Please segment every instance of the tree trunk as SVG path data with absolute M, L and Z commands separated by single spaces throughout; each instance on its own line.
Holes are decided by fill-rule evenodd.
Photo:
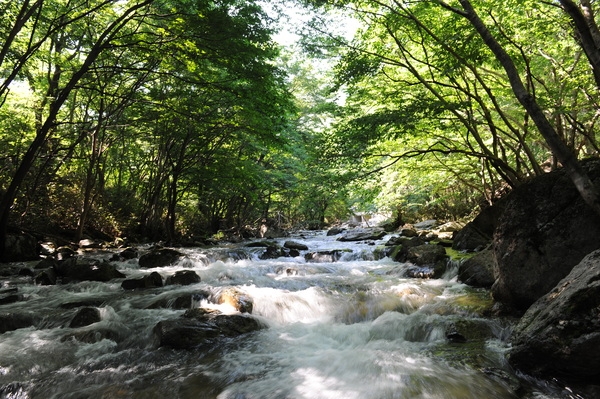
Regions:
M 459 0 L 464 10 L 458 12 L 466 18 L 476 30 L 503 67 L 509 79 L 513 92 L 518 100 L 522 104 L 557 159 L 561 162 L 583 199 L 600 216 L 600 198 L 596 188 L 579 163 L 575 155 L 559 136 L 554 128 L 535 99 L 526 89 L 521 79 L 518 71 L 512 59 L 490 32 L 478 15 L 468 0 Z
M 589 0 L 581 0 L 581 9 L 571 0 L 560 0 L 563 9 L 569 16 L 574 24 L 575 32 L 579 39 L 580 44 L 586 55 L 590 63 L 597 87 L 600 89 L 600 32 L 594 18 L 594 14 Z

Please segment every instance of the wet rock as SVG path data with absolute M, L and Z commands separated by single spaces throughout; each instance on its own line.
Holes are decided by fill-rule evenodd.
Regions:
M 10 262 L 29 261 L 39 259 L 37 240 L 34 236 L 24 233 L 19 234 L 7 234 L 5 241 L 5 249 L 0 260 L 0 262 Z
M 453 321 L 446 326 L 446 337 L 449 341 L 457 343 L 463 343 L 469 341 L 485 341 L 496 337 L 495 336 L 489 321 L 484 319 L 465 318 Z
M 2 305 L 14 303 L 23 300 L 23 295 L 18 293 L 18 289 L 16 288 L 7 288 L 9 289 L 4 289 L 0 290 L 0 305 Z
M 99 307 L 103 305 L 105 301 L 101 299 L 90 299 L 86 300 L 71 302 L 67 302 L 60 305 L 61 310 L 62 309 L 72 309 L 80 307 Z
M 10 331 L 33 326 L 37 321 L 36 317 L 29 313 L 9 312 L 5 313 L 0 313 L 0 334 Z
M 77 254 L 77 252 L 71 248 L 67 246 L 62 246 L 58 248 L 57 249 L 55 253 L 56 259 L 60 261 L 66 260 L 66 259 L 75 257 Z
M 148 275 L 138 278 L 127 279 L 122 282 L 121 287 L 126 290 L 130 290 L 152 288 L 158 288 L 163 286 L 162 276 L 157 272 L 153 272 Z
M 200 276 L 196 272 L 192 270 L 181 270 L 176 272 L 172 275 L 168 277 L 167 276 L 166 285 L 189 285 L 199 283 L 201 280 Z
M 399 262 L 406 262 L 408 259 L 408 252 L 410 248 L 422 245 L 425 245 L 425 241 L 424 241 L 419 237 L 414 237 L 410 238 L 406 237 L 399 237 L 392 242 L 397 245 L 391 250 L 390 256 L 394 261 Z
M 334 227 L 330 229 L 329 229 L 326 234 L 328 236 L 332 236 L 340 234 L 344 232 L 345 230 L 345 229 L 338 227 Z
M 596 250 L 587 256 L 552 290 L 534 303 L 523 316 L 516 327 L 511 338 L 512 348 L 509 353 L 510 364 L 526 373 L 544 377 L 550 377 L 583 383 L 593 384 L 600 380 L 600 250 Z
M 297 251 L 304 250 L 308 250 L 308 246 L 307 246 L 304 244 L 293 241 L 287 241 L 284 243 L 284 247 L 290 249 L 299 250 Z
M 431 220 L 425 220 L 420 222 L 413 225 L 414 228 L 418 230 L 430 230 L 434 228 L 438 225 L 438 221 L 434 219 L 429 219 Z
M 55 254 L 56 250 L 56 245 L 55 243 L 50 241 L 45 241 L 47 242 L 42 242 L 39 244 L 40 250 L 40 255 L 45 256 L 50 256 Z
M 342 236 L 336 240 L 344 242 L 353 241 L 359 241 L 378 240 L 384 237 L 387 233 L 382 229 L 376 228 L 378 229 L 357 229 L 348 231 Z
M 178 349 L 190 349 L 203 344 L 209 343 L 217 339 L 227 337 L 235 337 L 267 327 L 257 319 L 249 315 L 241 314 L 226 315 L 219 312 L 197 308 L 188 310 L 183 316 L 177 319 L 166 320 L 158 323 L 153 330 L 155 338 L 159 346 L 166 346 Z
M 135 259 L 139 256 L 139 253 L 137 249 L 130 247 L 128 247 L 117 253 L 112 256 L 110 260 L 113 261 L 119 261 Z
M 89 239 L 81 239 L 78 244 L 80 248 L 85 249 L 99 249 L 103 247 L 103 242 L 95 240 Z
M 236 288 L 232 287 L 227 287 L 218 291 L 212 296 L 211 300 L 218 304 L 226 304 L 231 306 L 241 313 L 252 313 L 253 307 L 253 301 L 251 297 Z
M 460 264 L 458 274 L 459 281 L 474 287 L 479 287 L 490 288 L 493 284 L 495 280 L 493 272 L 495 265 L 495 258 L 493 253 L 489 248 L 476 254 L 472 257 Z
M 453 249 L 460 251 L 470 251 L 468 252 L 478 251 L 486 247 L 490 244 L 500 216 L 504 210 L 504 206 L 505 200 L 503 199 L 498 201 L 493 205 L 485 208 L 470 222 L 465 225 L 464 227 L 454 234 L 453 241 Z
M 37 275 L 36 275 L 34 280 L 36 285 L 56 285 L 57 283 L 57 279 L 58 277 L 53 267 L 48 269 L 40 271 Z
M 263 260 L 272 259 L 276 259 L 282 257 L 286 257 L 290 255 L 283 249 L 283 248 L 275 246 L 271 246 L 267 247 L 264 253 L 259 256 L 259 258 Z
M 400 235 L 404 237 L 416 237 L 419 235 L 415 229 L 411 227 L 405 227 L 401 229 L 400 230 Z
M 51 257 L 47 257 L 39 261 L 34 268 L 35 269 L 45 269 L 49 268 L 54 267 L 58 264 L 57 260 Z
M 261 241 L 257 241 L 251 242 L 245 245 L 246 247 L 253 248 L 259 248 L 263 247 L 265 248 L 274 247 L 278 247 L 277 243 L 274 242 L 274 241 L 262 240 Z
M 414 266 L 410 266 L 403 272 L 403 277 L 411 278 L 415 278 L 430 279 L 435 278 L 435 269 L 431 267 Z
M 420 267 L 418 273 L 422 273 L 424 278 L 439 278 L 445 273 L 448 257 L 445 248 L 439 245 L 434 245 L 427 244 L 410 247 L 406 254 L 406 261 L 414 264 Z
M 67 341 L 73 339 L 80 342 L 91 344 L 99 342 L 105 339 L 108 339 L 113 341 L 118 342 L 122 340 L 122 332 L 117 331 L 106 328 L 99 328 L 95 329 L 86 329 L 79 331 L 75 331 L 68 334 L 61 339 L 62 342 Z
M 70 328 L 77 328 L 82 327 L 101 321 L 101 315 L 99 309 L 94 307 L 86 307 L 79 310 L 75 315 L 71 321 L 69 325 Z
M 199 303 L 203 299 L 207 299 L 210 295 L 210 293 L 188 293 L 172 297 L 162 298 L 154 302 L 147 307 L 149 309 L 165 308 L 176 309 L 188 309 L 192 308 L 194 304 Z
M 70 258 L 57 264 L 55 268 L 58 275 L 62 278 L 62 282 L 65 283 L 76 281 L 95 281 L 106 282 L 113 279 L 126 277 L 125 275 L 118 271 L 115 266 L 104 260 L 83 260 L 79 261 L 74 258 Z
M 343 252 L 342 250 L 333 250 L 329 251 L 324 251 L 312 252 L 305 254 L 305 259 L 307 262 L 318 263 L 328 263 L 335 262 L 340 259 Z
M 139 259 L 139 264 L 141 268 L 152 268 L 163 267 L 175 264 L 184 256 L 184 254 L 176 250 L 168 248 L 158 248 L 160 249 L 155 249 L 143 255 Z
M 495 271 L 496 280 L 492 288 L 492 294 L 496 300 L 524 312 L 531 304 L 554 288 L 587 254 L 600 247 L 600 217 L 582 200 L 573 183 L 562 169 L 538 177 L 516 188 L 505 198 L 504 211 L 500 217 L 494 234 L 493 247 L 497 263 Z M 580 163 L 596 185 L 600 187 L 600 159 L 595 159 Z

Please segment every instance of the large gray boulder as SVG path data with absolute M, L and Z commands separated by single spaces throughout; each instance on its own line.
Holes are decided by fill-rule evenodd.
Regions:
M 348 231 L 336 240 L 344 242 L 351 241 L 357 241 L 378 240 L 384 237 L 387 233 L 383 229 L 377 228 L 372 229 L 357 229 Z
M 563 170 L 557 171 L 540 176 L 512 191 L 506 198 L 503 211 L 494 234 L 493 249 L 496 258 L 495 281 L 492 290 L 494 299 L 512 308 L 524 311 L 539 298 L 546 294 L 580 262 L 585 255 L 600 247 L 600 216 L 594 213 L 589 206 L 584 203 L 572 182 Z M 581 163 L 597 186 L 600 186 L 600 160 L 592 160 Z
M 600 250 L 596 250 L 587 256 L 551 291 L 537 301 L 529 308 L 516 327 L 511 338 L 512 348 L 509 353 L 509 362 L 516 368 L 530 374 L 546 377 L 552 377 L 586 383 L 597 383 L 600 379 Z
M 200 308 L 189 309 L 181 318 L 162 321 L 157 324 L 153 330 L 155 338 L 159 346 L 166 346 L 178 349 L 190 349 L 200 345 L 209 343 L 216 339 L 228 337 L 236 337 L 240 335 L 265 328 L 266 326 L 255 317 L 245 314 L 236 314 L 226 315 L 219 312 Z
M 460 264 L 458 272 L 458 280 L 470 286 L 477 287 L 490 288 L 493 284 L 495 280 L 494 276 L 495 258 L 493 252 L 487 249 L 477 253 L 473 256 Z
M 125 275 L 118 271 L 115 265 L 103 260 L 79 260 L 75 258 L 70 258 L 66 260 L 58 262 L 55 266 L 56 273 L 62 278 L 62 282 L 65 283 L 81 281 L 95 281 L 106 282 L 114 279 L 126 277 Z
M 142 268 L 153 268 L 169 266 L 174 264 L 180 260 L 184 255 L 184 254 L 174 249 L 168 248 L 157 248 L 143 255 L 139 259 L 139 266 Z

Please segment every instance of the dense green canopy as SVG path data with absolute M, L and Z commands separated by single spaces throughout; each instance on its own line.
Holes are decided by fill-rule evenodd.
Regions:
M 314 20 L 303 28 L 302 47 L 283 48 L 274 41 L 276 6 L 256 1 L 226 0 L 38 0 L 0 1 L 0 198 L 0 237 L 12 226 L 72 233 L 76 240 L 88 233 L 172 240 L 205 236 L 227 229 L 253 229 L 265 221 L 280 227 L 322 226 L 354 212 L 401 213 L 410 219 L 429 217 L 452 219 L 466 217 L 482 203 L 491 203 L 500 193 L 550 169 L 565 165 L 591 205 L 596 199 L 573 159 L 597 155 L 598 87 L 600 38 L 592 2 L 484 1 L 295 1 L 315 11 Z M 352 39 L 342 29 L 348 22 L 359 27 Z

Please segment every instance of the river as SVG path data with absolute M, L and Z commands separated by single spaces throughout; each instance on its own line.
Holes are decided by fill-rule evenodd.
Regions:
M 125 292 L 119 279 L 108 282 L 83 282 L 49 286 L 35 286 L 28 277 L 16 276 L 3 280 L 3 288 L 17 287 L 26 300 L 0 306 L 0 312 L 21 311 L 43 316 L 42 322 L 33 327 L 17 329 L 0 335 L 0 398 L 208 398 L 231 399 L 421 398 L 425 399 L 512 398 L 550 399 L 575 397 L 566 390 L 513 373 L 504 358 L 512 322 L 481 316 L 489 294 L 457 282 L 455 264 L 441 280 L 403 278 L 402 274 L 407 265 L 374 255 L 388 237 L 374 244 L 340 242 L 322 232 L 306 232 L 290 239 L 308 245 L 309 251 L 344 250 L 341 260 L 330 263 L 309 263 L 302 257 L 259 260 L 264 248 L 246 248 L 241 244 L 210 248 L 183 248 L 186 258 L 174 266 L 140 270 L 136 259 L 118 262 L 118 269 L 131 278 L 156 271 L 165 278 L 182 269 L 194 270 L 201 278 L 201 283 Z M 269 328 L 232 338 L 224 338 L 195 349 L 179 350 L 157 346 L 152 330 L 159 321 L 180 317 L 185 309 L 155 308 L 151 304 L 189 293 L 212 291 L 231 285 L 253 300 L 253 314 Z M 67 327 L 77 310 L 60 306 L 73 302 L 97 303 L 103 320 L 77 329 Z M 217 308 L 226 313 L 236 312 L 228 305 L 217 305 L 200 298 L 191 305 Z M 96 340 L 78 340 L 73 337 L 80 333 L 100 334 Z M 110 258 L 109 251 L 79 255 Z

